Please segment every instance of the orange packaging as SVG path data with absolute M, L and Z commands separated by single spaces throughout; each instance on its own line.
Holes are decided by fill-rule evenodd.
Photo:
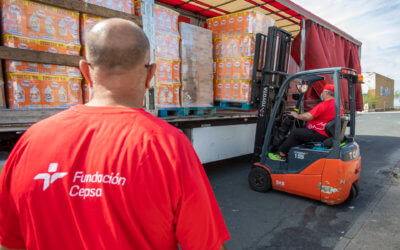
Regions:
M 253 62 L 253 58 L 251 57 L 241 57 L 239 58 L 235 58 L 231 59 L 232 61 L 232 79 L 237 80 L 251 80 L 252 74 Z
M 213 56 L 216 60 L 218 58 L 241 57 L 245 57 L 254 56 L 255 46 L 255 36 L 251 34 L 242 35 L 223 37 L 217 38 L 213 40 Z
M 180 107 L 180 84 L 159 84 L 157 85 L 158 103 L 158 107 L 161 108 L 176 107 Z
M 3 19 L 2 25 L 3 31 L 3 43 L 5 46 L 18 48 L 35 50 L 74 55 L 79 55 L 80 46 L 78 21 L 79 13 L 38 3 L 24 0 L 3 0 L 1 3 Z
M 155 4 L 154 7 L 154 12 L 156 20 L 156 32 L 161 31 L 169 33 L 176 35 L 179 35 L 178 20 L 179 13 L 163 6 L 162 6 Z
M 250 98 L 251 84 L 249 80 L 230 80 L 226 81 L 222 80 L 215 80 L 214 83 L 214 100 L 219 101 L 240 102 L 245 103 L 249 102 Z
M 252 10 L 240 12 L 213 18 L 207 19 L 208 29 L 212 30 L 213 34 L 213 37 L 217 37 L 247 34 L 251 33 L 252 34 L 260 33 L 267 34 L 268 32 L 268 27 L 273 26 L 275 20 L 259 12 Z M 223 25 L 221 20 L 225 20 L 227 25 Z
M 249 81 L 241 81 L 240 84 L 240 97 L 239 101 L 244 103 L 248 103 L 250 100 L 251 86 L 251 82 Z
M 239 81 L 234 81 L 232 82 L 231 83 L 231 101 L 235 102 L 239 102 L 240 100 L 240 87 L 241 85 Z
M 82 78 L 79 71 L 76 67 L 70 67 L 55 65 L 50 65 L 6 60 L 6 78 L 8 94 L 8 104 L 10 108 L 17 109 L 51 108 L 52 107 L 65 108 L 72 105 L 82 103 L 82 95 L 81 84 Z
M 142 16 L 141 11 L 142 13 L 141 8 L 141 0 L 135 0 L 135 15 L 140 16 Z
M 223 98 L 223 83 L 220 81 L 215 81 L 214 84 L 214 100 L 219 101 L 221 101 Z
M 179 59 L 180 57 L 180 50 L 179 52 L 180 44 L 179 46 L 180 41 L 180 37 L 163 32 L 157 32 L 156 35 L 156 51 L 155 53 L 156 57 L 161 57 L 171 59 Z
M 81 55 L 85 56 L 85 46 L 86 38 L 90 30 L 98 23 L 103 20 L 105 20 L 105 18 L 99 17 L 94 15 L 86 14 L 81 14 L 80 17 L 80 36 L 82 47 L 81 51 Z
M 82 0 L 87 3 L 93 4 L 107 8 L 123 12 L 130 14 L 135 14 L 135 1 L 133 0 L 117 0 L 119 1 L 111 0 L 101 0 L 103 1 L 95 0 Z
M 156 81 L 160 83 L 175 83 L 175 84 L 180 82 L 180 60 L 172 60 L 161 58 L 156 58 L 157 69 L 156 72 Z

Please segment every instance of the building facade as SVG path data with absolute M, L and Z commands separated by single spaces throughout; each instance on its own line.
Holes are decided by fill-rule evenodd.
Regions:
M 382 110 L 389 110 L 394 108 L 394 80 L 380 74 L 373 72 L 366 72 L 362 73 L 364 80 L 364 84 L 362 84 L 362 91 L 364 96 L 368 95 L 375 97 L 373 103 L 369 103 L 369 109 Z

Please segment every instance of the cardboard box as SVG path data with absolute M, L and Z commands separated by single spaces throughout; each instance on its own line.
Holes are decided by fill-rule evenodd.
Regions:
M 249 102 L 250 98 L 251 88 L 251 81 L 247 80 L 214 80 L 214 100 L 218 101 L 222 101 L 235 102 L 245 103 Z
M 85 46 L 86 38 L 91 28 L 101 21 L 107 19 L 93 15 L 87 14 L 81 14 L 80 17 L 80 40 L 82 45 L 81 50 L 81 55 L 85 56 Z
M 260 12 L 252 10 L 247 10 L 249 11 L 245 11 L 226 15 L 207 19 L 207 28 L 213 31 L 213 37 L 217 37 L 237 35 L 246 34 L 253 34 L 260 33 L 267 34 L 269 27 L 274 25 L 274 19 L 271 18 L 265 15 Z
M 156 47 L 155 56 L 157 57 L 161 57 L 169 59 L 180 59 L 179 45 L 180 41 L 180 37 L 168 33 L 162 32 L 156 32 Z
M 249 57 L 254 56 L 255 48 L 255 35 L 251 34 L 247 34 L 245 35 L 230 36 L 217 38 L 213 40 L 213 55 L 214 59 L 222 58 L 239 57 Z
M 158 107 L 161 108 L 169 108 L 180 107 L 180 84 L 157 84 L 157 89 Z
M 155 22 L 156 29 L 158 32 L 160 31 L 173 34 L 175 35 L 179 35 L 178 23 L 178 19 L 179 13 L 168 8 L 160 5 L 155 4 L 154 7 L 155 18 L 156 24 Z
M 23 0 L 3 0 L 1 3 L 1 8 L 3 19 L 2 25 L 3 33 L 3 45 L 9 47 L 34 50 L 73 55 L 79 55 L 80 48 L 79 31 L 79 13 L 39 3 Z
M 213 106 L 213 73 L 212 42 L 212 36 L 211 31 L 203 28 L 185 23 L 180 23 L 181 41 L 182 69 L 182 98 L 182 107 L 208 107 Z
M 84 2 L 93 4 L 107 8 L 123 12 L 130 14 L 135 14 L 135 1 L 133 0 L 105 0 L 101 1 L 97 0 L 83 0 Z
M 82 95 L 81 84 L 82 78 L 78 68 L 55 65 L 50 65 L 6 60 L 6 66 L 5 68 L 8 97 L 8 104 L 9 108 L 16 109 L 56 108 L 66 108 L 73 105 L 82 103 Z

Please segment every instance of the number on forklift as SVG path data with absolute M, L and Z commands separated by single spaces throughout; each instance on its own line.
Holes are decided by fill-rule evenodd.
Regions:
M 304 160 L 305 153 L 304 152 L 300 152 L 296 151 L 293 153 L 295 154 L 295 158 L 298 159 Z
M 278 185 L 285 186 L 285 182 L 284 181 L 276 180 L 276 185 Z

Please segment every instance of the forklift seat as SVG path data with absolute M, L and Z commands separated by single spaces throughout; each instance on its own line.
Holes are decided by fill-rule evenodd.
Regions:
M 325 129 L 325 131 L 329 137 L 323 141 L 323 144 L 325 148 L 328 147 L 328 148 L 332 147 L 333 143 L 333 139 L 335 132 L 335 121 L 334 119 L 332 120 L 326 124 Z M 349 117 L 345 116 L 344 116 L 342 117 L 341 118 L 341 127 L 339 139 L 340 142 L 343 142 L 346 129 L 347 125 L 349 121 Z

